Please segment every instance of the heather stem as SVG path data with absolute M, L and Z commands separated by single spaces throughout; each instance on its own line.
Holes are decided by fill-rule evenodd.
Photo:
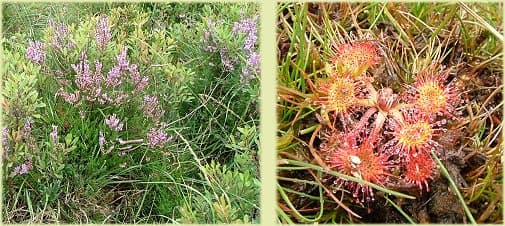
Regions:
M 121 145 L 135 143 L 141 143 L 145 140 L 142 139 L 138 139 L 130 140 L 125 141 L 119 138 L 118 137 L 118 141 Z

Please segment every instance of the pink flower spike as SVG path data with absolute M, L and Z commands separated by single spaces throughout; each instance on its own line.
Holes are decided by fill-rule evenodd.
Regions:
M 117 118 L 116 114 L 113 114 L 105 119 L 105 123 L 113 130 L 117 131 L 121 131 L 123 127 L 123 123 L 120 122 L 119 118 Z

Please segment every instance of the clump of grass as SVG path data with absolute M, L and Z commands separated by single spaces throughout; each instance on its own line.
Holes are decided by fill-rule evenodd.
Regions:
M 489 218 L 492 212 L 501 216 L 501 207 L 493 204 L 487 208 L 476 208 L 470 216 L 468 196 L 463 199 L 466 190 L 473 186 L 467 183 L 473 180 L 464 173 L 473 167 L 482 170 L 487 166 L 500 171 L 499 159 L 493 154 L 488 156 L 481 152 L 469 151 L 470 138 L 476 134 L 472 124 L 479 122 L 481 132 L 493 137 L 491 147 L 498 147 L 501 143 L 497 138 L 501 128 L 499 95 L 489 90 L 501 90 L 502 84 L 499 74 L 502 36 L 494 29 L 502 22 L 495 4 L 458 4 L 384 4 L 378 3 L 362 4 L 299 4 L 287 3 L 278 5 L 279 20 L 278 47 L 279 66 L 278 79 L 279 163 L 279 192 L 282 198 L 279 204 L 279 221 L 284 222 L 442 222 L 462 222 L 479 218 L 478 222 L 497 222 L 498 218 Z M 393 167 L 389 172 L 393 180 L 385 182 L 365 175 L 362 165 L 364 159 L 357 154 L 351 155 L 348 160 L 340 158 L 342 153 L 333 150 L 353 150 L 367 142 L 367 137 L 380 137 L 373 147 L 389 146 L 377 152 L 394 154 L 386 159 L 398 164 L 402 158 L 409 159 L 403 167 Z M 340 49 L 356 39 L 377 40 L 383 63 L 369 69 L 360 59 L 361 64 L 348 67 L 335 62 L 334 56 L 345 53 Z M 329 185 L 333 181 L 347 181 L 340 173 L 335 180 L 328 174 L 333 170 L 383 185 L 376 200 L 359 207 L 352 204 L 357 199 L 354 187 L 344 186 L 350 182 Z M 431 154 L 431 149 L 438 149 L 437 154 L 448 169 L 452 189 L 460 189 L 463 194 L 455 204 L 441 204 L 436 194 L 449 186 L 440 175 Z M 333 67 L 337 73 L 351 69 L 355 75 L 366 75 L 358 80 L 366 85 L 355 84 L 344 89 L 331 85 L 320 91 L 324 87 L 318 80 L 328 77 L 328 83 L 346 76 L 333 75 Z M 433 212 L 427 209 L 428 215 L 420 216 L 412 209 L 423 208 L 422 202 L 434 209 L 452 208 L 462 210 L 449 217 L 447 212 Z M 395 190 L 415 195 L 417 199 L 400 201 L 399 197 L 383 195 Z M 298 167 L 291 161 L 312 163 L 325 169 L 325 174 L 313 174 L 315 167 Z M 478 102 L 483 97 L 487 112 L 476 117 L 471 106 Z M 373 213 L 386 204 L 386 219 L 374 217 Z M 488 74 L 487 88 L 475 90 L 475 84 L 485 82 L 480 74 Z M 417 109 L 419 117 L 399 112 L 404 107 Z M 433 74 L 433 65 L 446 64 L 450 69 Z M 340 134 L 354 131 L 359 138 L 357 143 Z M 476 38 L 477 34 L 482 39 L 479 46 L 470 46 L 469 38 Z M 398 177 L 416 186 L 398 186 Z M 501 180 L 495 176 L 486 182 L 499 186 Z M 363 192 L 369 194 L 368 184 L 360 181 Z M 488 60 L 480 65 L 471 64 L 476 58 Z M 397 211 L 407 218 L 397 218 L 390 214 Z M 484 164 L 476 158 L 488 158 L 493 160 Z M 435 140 L 420 144 L 423 137 Z M 485 20 L 474 11 L 485 12 Z M 385 121 L 388 133 L 381 133 Z M 432 108 L 422 107 L 424 102 L 429 102 Z M 366 89 L 361 99 L 355 96 Z M 354 91 L 351 97 L 341 99 L 350 92 Z M 445 131 L 438 135 L 427 131 Z M 374 87 L 387 87 L 375 92 Z M 408 131 L 412 136 L 401 136 Z M 368 54 L 358 54 L 364 59 Z M 342 105 L 352 98 L 349 105 Z M 351 163 L 345 168 L 345 160 Z M 414 135 L 420 139 L 411 140 Z M 486 129 L 491 124 L 492 130 Z

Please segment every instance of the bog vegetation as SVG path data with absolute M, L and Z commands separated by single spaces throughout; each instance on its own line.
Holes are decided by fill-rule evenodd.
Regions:
M 278 119 L 279 123 L 278 160 L 279 221 L 283 223 L 408 223 L 502 223 L 502 139 L 502 51 L 504 38 L 499 29 L 502 22 L 502 4 L 361 3 L 309 4 L 287 3 L 278 5 Z
M 161 3 L 121 4 L 19 4 L 3 5 L 3 61 L 1 85 L 2 103 L 3 208 L 2 213 L 4 223 L 245 223 L 257 221 L 259 211 L 258 132 L 259 60 L 258 7 L 253 4 L 165 4 Z

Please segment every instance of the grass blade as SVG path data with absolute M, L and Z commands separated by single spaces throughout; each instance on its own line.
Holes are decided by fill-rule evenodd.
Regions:
M 447 170 L 444 166 L 443 164 L 433 151 L 432 155 L 435 160 L 439 166 L 441 170 L 443 175 L 447 178 L 451 187 L 453 191 L 457 196 L 459 200 L 463 206 L 465 212 L 468 218 L 472 224 L 476 224 L 476 222 L 471 213 L 468 206 L 467 206 L 465 201 L 453 179 L 451 177 Z
M 285 161 L 289 164 L 295 165 L 297 166 L 308 167 L 314 170 L 328 174 L 342 178 L 359 183 L 360 183 L 384 192 L 388 194 L 393 195 L 399 197 L 410 199 L 417 199 L 413 196 L 407 195 L 402 193 L 390 190 L 367 181 L 362 180 L 354 177 L 342 174 L 341 174 L 337 172 L 326 170 L 319 166 L 303 162 L 292 160 L 286 159 L 283 161 Z
M 480 16 L 466 5 L 464 2 L 458 1 L 458 4 L 466 11 L 470 14 L 482 25 L 487 29 L 496 37 L 502 42 L 505 42 L 505 37 L 492 26 L 487 22 Z
M 384 196 L 387 202 L 389 203 L 403 215 L 401 216 L 403 216 L 412 224 L 416 224 L 410 216 L 397 205 L 386 196 Z

